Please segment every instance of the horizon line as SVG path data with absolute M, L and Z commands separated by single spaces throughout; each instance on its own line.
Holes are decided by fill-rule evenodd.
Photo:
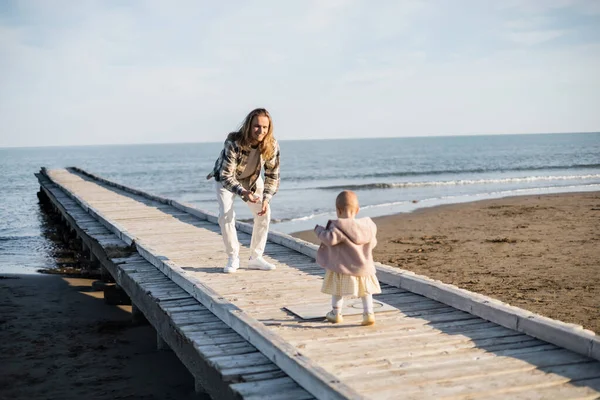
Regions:
M 542 135 L 578 134 L 598 134 L 600 131 L 581 131 L 579 132 L 541 132 L 519 133 L 496 133 L 474 134 L 459 134 L 437 135 L 415 136 L 390 136 L 368 137 L 336 138 L 319 138 L 297 139 L 276 139 L 280 142 L 307 141 L 327 141 L 342 140 L 393 139 L 435 138 L 460 137 L 476 137 L 495 136 Z M 189 142 L 184 141 L 180 142 L 158 142 L 124 143 L 83 144 L 63 145 L 47 145 L 15 146 L 0 146 L 0 149 L 24 149 L 47 148 L 85 147 L 121 146 L 158 145 L 189 144 L 206 144 L 221 143 L 221 141 L 201 141 Z

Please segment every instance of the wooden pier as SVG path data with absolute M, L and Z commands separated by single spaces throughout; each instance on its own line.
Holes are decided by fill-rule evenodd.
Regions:
M 383 292 L 374 298 L 398 309 L 378 314 L 376 326 L 360 327 L 360 316 L 348 316 L 343 324 L 332 325 L 319 320 L 303 320 L 285 309 L 290 306 L 328 304 L 329 298 L 319 292 L 324 271 L 314 262 L 315 246 L 282 234 L 271 232 L 264 256 L 278 268 L 274 271 L 240 270 L 235 274 L 221 273 L 227 260 L 216 216 L 187 205 L 120 185 L 73 167 L 67 170 L 44 170 L 36 175 L 44 192 L 87 248 L 130 297 L 135 306 L 157 330 L 160 345 L 169 345 L 203 388 L 215 399 L 379 399 L 466 398 L 555 399 L 595 399 L 600 397 L 600 341 L 596 335 L 580 327 L 555 321 L 474 293 L 380 264 L 376 265 Z M 242 261 L 248 258 L 251 226 L 238 222 Z

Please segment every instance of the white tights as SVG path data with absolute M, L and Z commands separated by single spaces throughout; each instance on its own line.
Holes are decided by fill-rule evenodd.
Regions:
M 369 294 L 362 297 L 361 298 L 363 305 L 363 309 L 365 313 L 373 313 L 373 301 L 372 296 L 373 295 Z M 340 314 L 343 306 L 343 296 L 339 296 L 333 295 L 332 298 L 332 306 L 334 314 Z

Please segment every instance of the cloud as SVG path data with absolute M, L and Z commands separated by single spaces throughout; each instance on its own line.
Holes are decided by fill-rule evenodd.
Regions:
M 517 43 L 526 45 L 530 46 L 540 44 L 546 42 L 564 35 L 568 31 L 560 30 L 549 30 L 545 31 L 536 31 L 514 32 L 509 33 L 508 36 L 511 40 Z
M 488 3 L 464 0 L 460 7 L 448 3 L 380 1 L 377 5 L 364 1 L 217 2 L 181 1 L 175 5 L 156 0 L 121 3 L 99 1 L 63 2 L 23 1 L 0 10 L 0 146 L 156 142 L 221 141 L 224 134 L 236 127 L 248 110 L 258 105 L 270 108 L 277 124 L 278 136 L 284 139 L 375 136 L 597 130 L 600 126 L 600 116 L 589 106 L 600 102 L 600 56 L 597 18 L 588 2 L 548 0 Z
M 501 9 L 508 9 L 515 10 L 522 14 L 539 14 L 559 10 L 574 9 L 580 12 L 586 13 L 596 8 L 596 7 L 590 4 L 595 2 L 587 0 L 506 0 L 502 2 L 497 2 L 497 7 Z

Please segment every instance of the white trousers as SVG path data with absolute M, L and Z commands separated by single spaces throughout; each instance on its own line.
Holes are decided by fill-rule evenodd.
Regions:
M 239 245 L 235 223 L 235 213 L 233 207 L 234 200 L 237 195 L 224 188 L 220 182 L 216 182 L 215 185 L 219 210 L 219 223 L 227 255 L 230 257 L 239 257 Z M 262 201 L 257 203 L 252 203 L 248 201 L 246 203 L 254 215 L 254 220 L 250 250 L 250 257 L 254 258 L 262 256 L 264 251 L 267 239 L 271 214 L 270 207 L 267 208 L 267 212 L 262 216 L 257 215 L 262 209 Z M 255 195 L 262 199 L 264 187 L 264 182 L 260 176 L 256 183 L 256 188 Z

